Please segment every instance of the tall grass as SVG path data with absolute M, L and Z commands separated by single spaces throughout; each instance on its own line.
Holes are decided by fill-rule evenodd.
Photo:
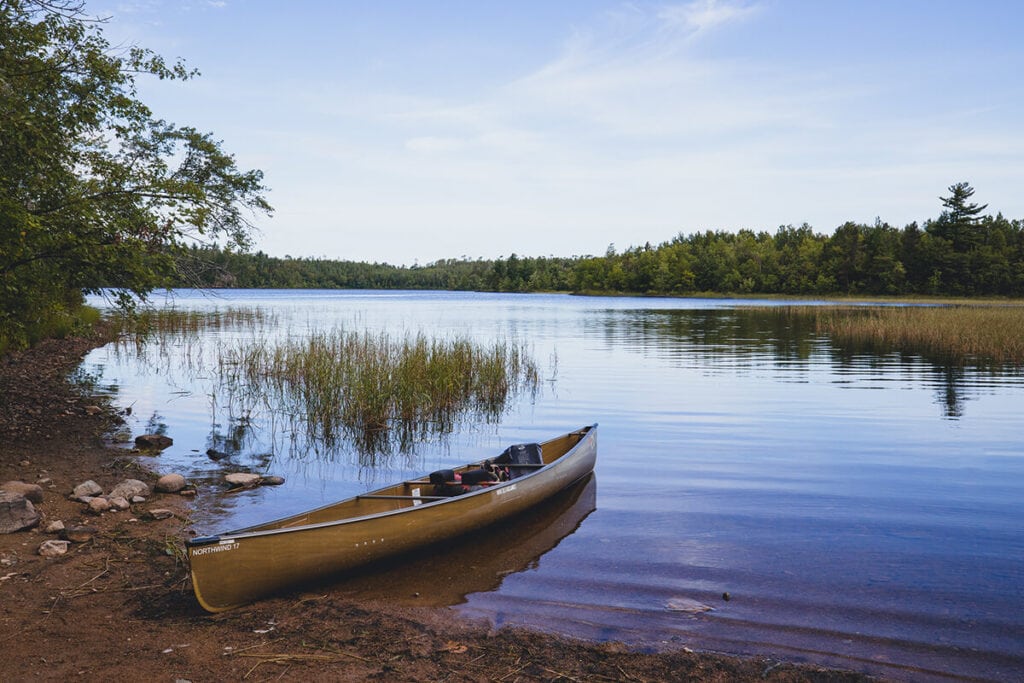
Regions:
M 959 306 L 899 306 L 873 307 L 863 306 L 787 307 L 786 314 L 812 318 L 818 332 L 829 335 L 838 345 L 848 348 L 885 352 L 898 351 L 917 354 L 951 364 L 993 366 L 1024 365 L 1024 306 Z
M 211 329 L 220 329 L 249 327 L 270 322 L 267 313 L 257 308 L 238 308 L 230 307 L 223 310 L 205 311 L 181 310 L 172 308 L 162 309 L 148 309 L 133 315 L 122 316 L 120 320 L 122 333 L 131 337 L 141 343 L 149 338 L 175 335 L 196 334 Z
M 390 334 L 336 330 L 316 334 L 304 340 L 287 340 L 273 345 L 261 342 L 222 350 L 219 363 L 221 382 L 235 392 L 250 396 L 262 396 L 267 405 L 282 410 L 303 422 L 307 435 L 332 445 L 341 436 L 351 436 L 362 447 L 389 448 L 395 436 L 402 444 L 415 436 L 450 432 L 457 420 L 473 415 L 491 421 L 503 413 L 510 399 L 524 391 L 537 392 L 539 372 L 523 345 L 500 341 L 485 346 L 464 338 L 429 338 L 422 333 L 394 338 Z

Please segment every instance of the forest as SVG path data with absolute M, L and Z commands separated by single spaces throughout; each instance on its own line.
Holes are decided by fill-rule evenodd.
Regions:
M 307 258 L 274 258 L 261 252 L 249 253 L 197 246 L 184 253 L 173 286 L 276 288 L 438 289 L 510 292 L 558 291 L 611 294 L 682 295 L 699 293 L 809 295 L 894 295 L 1016 297 L 1024 295 L 1024 221 L 983 214 L 987 206 L 970 202 L 975 190 L 966 182 L 950 185 L 939 217 L 899 228 L 877 220 L 872 226 L 848 221 L 829 234 L 816 233 L 809 225 L 783 226 L 774 231 L 706 231 L 679 235 L 654 247 L 649 243 L 618 252 L 611 245 L 603 256 L 543 257 L 508 256 L 492 260 L 442 260 L 423 266 L 400 267 L 386 264 Z

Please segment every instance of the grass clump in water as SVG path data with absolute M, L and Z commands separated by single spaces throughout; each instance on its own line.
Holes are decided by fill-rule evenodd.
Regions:
M 1001 366 L 1024 365 L 1024 306 L 895 306 L 879 307 L 855 306 L 788 307 L 787 314 L 812 317 L 818 333 L 828 334 L 839 346 L 882 352 L 897 351 L 918 354 L 952 364 L 963 365 Z
M 522 345 L 501 341 L 485 346 L 466 338 L 429 338 L 422 333 L 395 338 L 387 334 L 337 330 L 301 340 L 289 340 L 273 345 L 262 344 L 223 351 L 220 364 L 222 376 L 228 386 L 262 394 L 268 405 L 304 421 L 307 435 L 331 445 L 341 435 L 349 435 L 362 445 L 373 443 L 384 449 L 393 434 L 404 444 L 412 437 L 450 432 L 457 420 L 474 415 L 491 421 L 503 413 L 509 400 L 523 391 L 535 392 L 539 384 L 538 368 Z

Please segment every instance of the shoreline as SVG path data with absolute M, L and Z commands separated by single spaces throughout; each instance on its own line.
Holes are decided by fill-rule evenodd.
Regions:
M 6 653 L 4 670 L 7 680 L 55 680 L 77 675 L 119 675 L 157 680 L 305 680 L 360 681 L 372 678 L 393 681 L 451 680 L 460 681 L 842 681 L 878 680 L 861 674 L 764 657 L 739 657 L 689 650 L 683 643 L 674 651 L 653 653 L 634 651 L 621 644 L 588 642 L 521 628 L 493 629 L 489 624 L 467 623 L 448 608 L 402 606 L 316 585 L 213 616 L 202 611 L 194 598 L 181 543 L 193 502 L 178 494 L 156 494 L 124 511 L 94 514 L 68 496 L 73 487 L 91 478 L 106 490 L 128 477 L 154 483 L 159 473 L 146 470 L 129 452 L 108 446 L 103 437 L 117 422 L 117 414 L 100 399 L 83 395 L 68 378 L 88 351 L 104 344 L 110 335 L 97 335 L 47 341 L 30 350 L 0 358 L 0 481 L 42 482 L 43 498 L 36 507 L 44 519 L 34 528 L 0 536 L 0 642 Z M 87 541 L 70 543 L 67 554 L 48 559 L 36 554 L 40 543 L 57 535 L 43 531 L 54 520 L 94 529 Z M 160 520 L 147 513 L 154 508 L 170 509 L 174 515 Z

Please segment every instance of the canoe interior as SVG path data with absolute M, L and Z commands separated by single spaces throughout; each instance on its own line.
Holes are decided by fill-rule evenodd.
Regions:
M 434 487 L 424 475 L 316 509 L 257 525 L 224 533 L 223 536 L 289 529 L 312 525 L 358 519 L 424 505 L 442 503 L 473 494 L 469 493 L 453 498 L 437 498 L 433 496 Z M 545 466 L 556 462 L 580 442 L 593 427 L 589 426 L 540 443 L 542 461 Z M 452 469 L 457 472 L 480 468 L 484 462 L 480 461 Z M 530 477 L 535 473 L 526 473 L 507 482 L 502 482 L 486 488 L 490 489 Z M 196 539 L 192 542 L 200 542 L 204 539 Z M 538 467 L 537 472 L 546 468 Z

